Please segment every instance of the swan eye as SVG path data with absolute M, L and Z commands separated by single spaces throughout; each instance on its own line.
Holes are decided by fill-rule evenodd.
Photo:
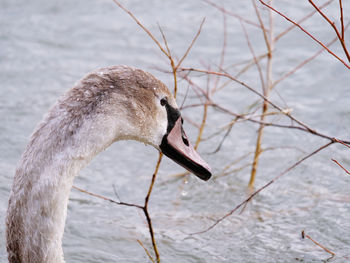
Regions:
M 168 102 L 166 97 L 165 97 L 160 100 L 160 104 L 163 106 L 167 104 Z

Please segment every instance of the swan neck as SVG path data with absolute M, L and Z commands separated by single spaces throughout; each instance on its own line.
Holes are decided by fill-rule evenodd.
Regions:
M 25 262 L 29 263 L 40 262 L 53 262 L 55 263 L 64 262 L 62 246 L 62 240 L 67 212 L 67 208 L 70 191 L 72 187 L 74 178 L 79 172 L 102 148 L 95 148 L 90 145 L 74 142 L 69 146 L 41 148 L 42 142 L 39 140 L 32 140 L 23 155 L 16 172 L 10 198 L 7 219 L 7 248 L 9 256 L 9 262 Z M 106 147 L 104 142 L 101 147 Z

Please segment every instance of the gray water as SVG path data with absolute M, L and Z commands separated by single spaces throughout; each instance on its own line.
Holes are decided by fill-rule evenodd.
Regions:
M 309 241 L 300 239 L 302 230 L 337 254 L 328 262 L 346 262 L 350 260 L 350 177 L 331 161 L 333 157 L 350 169 L 350 150 L 343 146 L 332 146 L 303 163 L 259 194 L 245 209 L 243 213 L 235 213 L 211 230 L 201 235 L 188 235 L 194 232 L 203 230 L 246 198 L 250 168 L 246 167 L 222 177 L 221 172 L 225 165 L 254 150 L 257 125 L 245 122 L 235 126 L 223 147 L 217 154 L 207 154 L 216 148 L 223 134 L 201 144 L 199 151 L 213 168 L 214 178 L 206 183 L 192 176 L 188 177 L 186 183 L 171 176 L 183 170 L 168 160 L 163 161 L 150 203 L 150 211 L 162 262 L 322 262 L 331 256 Z M 148 70 L 172 87 L 171 76 L 157 69 L 170 70 L 167 61 L 147 35 L 122 11 L 111 0 L 47 1 L 0 0 L 0 149 L 0 262 L 6 262 L 4 223 L 8 197 L 16 165 L 32 131 L 43 115 L 61 94 L 89 71 L 107 65 L 125 64 Z M 66 262 L 147 262 L 148 258 L 138 240 L 151 250 L 148 230 L 141 212 L 132 208 L 116 206 L 73 190 L 70 197 L 63 246 Z M 332 136 L 350 140 L 349 70 L 325 52 L 315 60 L 281 83 L 272 94 L 272 98 L 278 105 L 291 108 L 295 116 L 312 127 Z M 158 37 L 157 21 L 163 28 L 171 48 L 178 58 L 184 53 L 204 16 L 206 20 L 200 37 L 183 65 L 203 68 L 210 64 L 213 69 L 218 64 L 223 40 L 222 14 L 202 1 L 134 1 L 126 1 L 128 7 Z M 78 187 L 116 199 L 113 188 L 114 184 L 122 201 L 142 204 L 158 157 L 157 150 L 134 142 L 118 142 L 102 153 L 83 170 L 73 183 Z M 263 148 L 275 147 L 261 155 L 256 185 L 261 186 L 308 153 L 325 143 L 323 139 L 298 131 L 266 127 Z M 299 30 L 294 30 L 277 44 L 274 56 L 273 75 L 275 80 L 320 48 Z M 227 17 L 227 51 L 225 61 L 225 67 L 251 57 L 240 24 L 235 18 Z M 215 101 L 235 112 L 243 112 L 258 98 L 235 83 L 230 84 L 214 97 Z M 333 38 L 333 31 L 317 15 L 304 25 L 325 42 Z M 220 1 L 228 9 L 249 19 L 256 20 L 250 1 Z M 210 109 L 205 138 L 232 119 L 225 114 Z M 276 1 L 289 15 L 299 18 L 311 10 L 306 1 L 295 1 L 293 5 L 285 1 Z M 246 25 L 257 55 L 266 50 L 261 32 L 253 27 Z M 257 71 L 253 68 L 240 78 L 256 89 L 260 89 Z M 200 122 L 202 108 L 183 110 L 184 116 Z M 185 81 L 181 81 L 178 103 L 181 104 L 188 85 Z M 289 24 L 275 16 L 277 34 Z M 188 122 L 185 127 L 190 138 L 195 139 L 197 132 Z M 232 171 L 252 161 L 252 155 L 232 167 Z M 330 16 L 337 17 L 338 11 L 336 4 L 326 10 Z M 197 102 L 191 90 L 184 105 Z M 197 84 L 206 87 L 206 77 L 193 78 Z M 347 21 L 350 8 L 348 1 L 343 1 Z M 339 44 L 331 48 L 341 55 Z M 287 123 L 282 117 L 276 116 L 274 120 Z

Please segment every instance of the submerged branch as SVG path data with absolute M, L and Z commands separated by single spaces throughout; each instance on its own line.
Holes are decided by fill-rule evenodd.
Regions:
M 215 221 L 215 223 L 210 226 L 207 229 L 197 232 L 189 234 L 192 235 L 202 234 L 212 229 L 216 226 L 222 221 L 230 216 L 234 213 L 241 207 L 247 203 L 251 200 L 259 193 L 279 179 L 297 166 L 303 162 L 327 147 L 334 143 L 335 143 L 335 141 L 331 141 L 326 144 L 320 147 L 314 151 L 309 154 L 305 156 L 288 168 L 268 182 L 253 193 L 247 198 L 239 204 L 233 209 L 223 216 Z
M 333 256 L 335 256 L 335 253 L 331 251 L 324 246 L 322 245 L 318 242 L 311 238 L 309 235 L 305 234 L 305 232 L 303 229 L 301 233 L 303 239 L 306 238 L 308 238 L 310 240 L 316 245 L 321 248 L 328 253 L 329 253 Z
M 160 262 L 160 258 L 158 250 L 154 236 L 154 233 L 152 225 L 152 221 L 148 211 L 149 198 L 150 198 L 152 191 L 156 178 L 162 158 L 163 154 L 159 152 L 159 157 L 157 163 L 154 174 L 153 174 L 150 186 L 149 187 L 148 192 L 145 198 L 145 202 L 143 206 L 131 203 L 128 203 L 114 200 L 104 196 L 90 192 L 88 191 L 75 186 L 73 186 L 73 188 L 81 192 L 97 198 L 105 200 L 118 205 L 122 205 L 126 206 L 135 207 L 142 210 L 143 211 L 146 218 L 151 238 L 151 240 L 153 248 L 155 255 L 156 261 L 154 261 L 153 257 L 150 255 L 148 251 L 138 239 L 138 242 L 145 250 L 151 261 L 159 263 Z M 114 190 L 115 192 L 115 187 Z
M 160 258 L 158 250 L 154 236 L 154 232 L 153 230 L 151 218 L 148 212 L 148 206 L 149 200 L 156 178 L 160 165 L 162 158 L 163 154 L 161 153 L 159 153 L 159 157 L 156 166 L 155 171 L 152 177 L 151 183 L 146 197 L 145 196 L 145 201 L 143 209 L 143 211 L 147 220 L 148 225 L 151 238 L 152 244 L 154 251 L 156 259 L 156 262 L 158 263 L 160 262 Z
M 136 204 L 123 202 L 114 200 L 110 198 L 97 194 L 93 193 L 78 187 L 74 186 L 71 187 L 81 192 L 97 198 L 105 200 L 118 205 L 122 205 L 126 206 L 135 207 L 140 209 L 144 209 L 142 208 L 144 207 Z

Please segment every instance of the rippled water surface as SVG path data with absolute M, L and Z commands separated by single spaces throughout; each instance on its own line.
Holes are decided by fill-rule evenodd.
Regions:
M 207 154 L 216 148 L 224 134 L 205 141 L 199 146 L 199 151 L 213 168 L 214 178 L 206 183 L 190 175 L 185 182 L 172 176 L 183 171 L 169 160 L 163 160 L 149 206 L 162 262 L 321 262 L 331 256 L 309 241 L 300 239 L 302 230 L 337 254 L 330 262 L 350 262 L 350 177 L 331 161 L 333 157 L 350 169 L 350 150 L 343 146 L 332 146 L 298 166 L 259 194 L 247 205 L 242 213 L 235 213 L 208 232 L 198 235 L 188 235 L 205 229 L 247 197 L 246 187 L 249 180 L 251 155 L 232 166 L 231 172 L 222 177 L 222 168 L 254 150 L 257 126 L 251 123 L 236 124 L 218 154 Z M 147 35 L 122 11 L 112 1 L 102 0 L 78 1 L 0 0 L 0 155 L 0 262 L 6 262 L 4 223 L 8 197 L 16 165 L 34 127 L 60 94 L 88 72 L 102 66 L 124 64 L 148 70 L 172 87 L 172 77 L 162 71 L 169 70 L 167 61 Z M 147 262 L 148 258 L 138 240 L 151 250 L 148 228 L 141 212 L 133 208 L 116 206 L 73 190 L 70 197 L 63 246 L 66 262 Z M 277 86 L 272 95 L 272 100 L 283 107 L 291 108 L 296 117 L 321 132 L 344 139 L 350 139 L 350 106 L 349 71 L 327 53 L 323 54 Z M 192 51 L 185 61 L 184 66 L 206 68 L 210 65 L 213 69 L 219 64 L 223 39 L 223 15 L 204 1 L 145 1 L 133 0 L 124 2 L 156 36 L 160 38 L 157 23 L 161 25 L 176 58 L 184 53 L 204 17 L 206 18 L 202 32 Z M 135 142 L 118 142 L 99 155 L 74 181 L 76 186 L 116 199 L 113 188 L 114 184 L 122 201 L 142 204 L 158 157 L 157 150 Z M 263 153 L 260 160 L 256 185 L 260 187 L 308 153 L 325 144 L 325 140 L 299 131 L 267 127 L 262 148 L 272 149 Z M 319 46 L 297 30 L 293 30 L 278 42 L 273 59 L 273 78 L 277 79 L 318 50 Z M 225 67 L 252 58 L 241 25 L 234 17 L 226 16 L 227 36 Z M 245 112 L 258 98 L 234 82 L 214 96 L 215 101 L 235 112 Z M 305 26 L 326 43 L 334 36 L 328 25 L 317 16 L 305 22 Z M 250 1 L 219 1 L 228 9 L 248 19 L 257 21 Z M 229 116 L 211 109 L 204 135 L 205 139 L 231 120 Z M 286 1 L 276 1 L 281 9 L 297 19 L 312 11 L 305 0 L 291 5 Z M 257 56 L 266 50 L 261 30 L 245 24 Z M 260 91 L 259 76 L 255 67 L 239 78 Z M 183 110 L 184 116 L 200 124 L 202 108 Z M 188 84 L 180 80 L 178 104 L 182 103 Z M 275 32 L 278 33 L 289 24 L 275 16 Z M 326 10 L 330 16 L 337 20 L 338 10 L 336 2 Z M 185 127 L 190 138 L 195 139 L 198 131 L 187 122 Z M 205 89 L 207 83 L 206 77 L 199 76 L 192 80 Z M 343 0 L 346 21 L 350 20 L 350 4 Z M 191 90 L 184 105 L 198 103 Z M 289 124 L 279 115 L 272 120 Z M 335 44 L 332 49 L 341 54 L 341 48 Z M 231 74 L 240 70 L 230 67 Z

